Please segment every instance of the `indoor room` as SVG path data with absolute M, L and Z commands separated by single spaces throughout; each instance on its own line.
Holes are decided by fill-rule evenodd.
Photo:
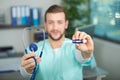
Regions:
M 119 72 L 120 64 L 119 60 L 120 54 L 120 0 L 0 0 L 0 80 L 49 80 L 45 77 L 49 76 L 48 78 L 52 80 L 107 80 L 120 80 L 120 70 Z M 80 54 L 80 58 L 82 58 L 84 62 L 79 64 L 79 62 L 70 64 L 70 58 L 65 58 L 65 54 L 58 56 L 61 53 L 69 53 L 72 49 L 71 45 L 75 47 L 75 51 L 76 50 L 79 50 Z M 56 16 L 58 12 L 49 12 L 49 8 L 53 5 L 58 5 L 62 7 L 66 13 L 65 17 L 65 21 L 58 21 L 58 23 L 51 20 L 47 20 L 48 17 L 52 17 L 57 21 L 57 18 L 63 18 L 59 16 Z M 92 55 L 84 59 L 82 52 L 83 47 L 76 47 L 78 45 L 84 44 L 88 48 L 89 39 L 87 39 L 90 34 L 90 38 L 93 42 L 93 46 L 91 42 L 90 48 L 94 48 L 94 50 L 90 52 Z M 30 57 L 34 64 L 32 68 L 33 70 L 30 75 L 25 66 L 24 61 L 30 59 Z M 58 48 L 59 44 L 55 43 L 58 41 L 63 38 L 71 39 L 67 43 L 63 43 L 70 46 L 66 46 L 64 45 L 64 51 L 56 52 L 61 49 L 63 46 L 61 42 L 61 48 Z M 45 75 L 42 73 L 44 79 L 41 78 L 31 79 L 31 77 L 40 75 L 40 71 L 47 74 Z M 51 55 L 47 55 L 47 50 L 50 53 L 55 52 L 59 54 L 56 56 L 56 53 L 51 57 L 49 58 L 45 57 Z M 64 24 L 64 28 L 63 35 L 62 32 L 60 36 L 57 40 L 56 38 L 59 36 L 60 30 L 63 30 L 59 25 L 63 26 L 61 25 Z M 54 40 L 55 41 L 54 47 L 50 44 L 45 40 Z M 37 69 L 38 63 L 40 63 L 39 66 L 40 70 L 34 75 L 35 69 Z M 76 58 L 75 62 L 79 56 L 76 51 L 76 53 L 71 55 Z M 58 30 L 51 30 L 51 36 L 49 31 L 51 28 L 57 29 L 56 26 L 58 26 Z M 82 34 L 83 39 L 78 39 L 77 39 L 76 35 L 80 38 L 80 34 Z M 73 69 L 73 65 L 81 65 L 78 67 Z M 39 53 L 35 55 L 34 54 L 30 55 L 27 53 Z M 22 72 L 27 71 L 24 76 Z M 54 76 L 54 78 L 51 77 L 52 73 Z M 55 40 L 52 36 L 56 36 Z M 74 32 L 79 32 L 78 35 Z M 32 56 L 27 58 L 28 57 L 24 55 Z M 36 55 L 39 57 L 36 60 Z M 53 64 L 49 64 L 53 61 Z M 60 9 L 55 9 L 58 11 Z M 54 22 L 54 28 L 52 24 L 53 24 Z M 72 66 L 72 68 L 67 66 Z M 45 12 L 48 11 L 48 14 Z M 85 38 L 87 40 L 83 40 Z M 50 16 L 47 15 L 50 14 Z M 55 17 L 53 15 L 54 13 Z M 38 43 L 41 42 L 41 44 Z

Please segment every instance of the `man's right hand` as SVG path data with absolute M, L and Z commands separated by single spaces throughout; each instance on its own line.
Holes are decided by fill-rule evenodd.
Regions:
M 32 52 L 28 54 L 25 54 L 21 59 L 21 66 L 25 68 L 25 69 L 28 73 L 32 73 L 34 68 L 35 68 L 35 62 L 33 58 L 31 57 L 35 57 L 35 58 L 38 64 L 39 62 L 40 64 L 41 58 L 35 55 L 36 54 Z

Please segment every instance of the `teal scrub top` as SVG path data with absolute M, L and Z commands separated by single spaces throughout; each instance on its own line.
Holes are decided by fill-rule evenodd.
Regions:
M 85 65 L 89 65 L 90 63 L 90 61 L 82 63 L 81 62 L 76 60 L 75 54 L 76 50 L 75 45 L 71 43 L 66 43 L 65 41 L 69 41 L 70 39 L 65 38 L 65 40 L 60 48 L 57 50 L 59 50 L 57 54 L 55 54 L 50 44 L 48 39 L 45 40 L 45 43 L 42 56 L 41 58 L 41 62 L 38 65 L 38 69 L 36 75 L 35 80 L 83 80 L 82 70 L 82 66 Z M 37 43 L 38 47 L 38 49 L 35 53 L 39 56 L 43 45 L 43 41 L 41 41 Z

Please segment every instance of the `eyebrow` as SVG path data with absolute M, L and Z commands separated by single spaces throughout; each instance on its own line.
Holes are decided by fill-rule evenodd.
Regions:
M 66 21 L 64 20 L 46 20 L 49 21 Z

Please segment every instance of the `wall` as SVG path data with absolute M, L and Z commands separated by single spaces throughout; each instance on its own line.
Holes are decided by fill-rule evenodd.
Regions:
M 120 56 L 120 44 L 114 43 L 104 40 L 96 38 L 94 38 L 95 48 L 95 52 L 94 53 L 98 66 L 101 67 L 109 72 L 109 73 L 106 79 L 104 80 L 120 80 L 120 60 L 119 62 Z
M 55 4 L 60 4 L 61 0 L 0 0 L 0 11 L 5 13 L 6 21 L 7 24 L 10 24 L 11 20 L 10 22 L 10 6 L 15 5 L 30 5 L 30 7 L 38 7 L 42 9 L 42 18 L 46 10 L 50 5 Z M 22 34 L 22 32 L 21 32 L 23 28 L 19 29 L 4 29 L 0 30 L 0 47 L 3 46 L 13 46 L 17 52 L 22 52 L 24 50 L 23 45 L 21 41 L 23 40 L 21 40 Z M 26 32 L 26 36 L 25 36 L 28 43 L 31 41 L 29 39 L 31 38 L 28 36 L 31 36 L 27 33 Z
M 0 47 L 1 47 L 5 46 L 3 47 L 8 46 L 13 46 L 16 52 L 23 52 L 24 50 L 23 41 L 22 43 L 22 39 L 23 31 L 22 33 L 23 29 L 23 28 L 19 29 L 8 29 L 0 30 Z M 29 41 L 30 37 L 30 36 L 28 32 L 27 32 L 23 35 L 25 35 L 25 38 L 26 44 L 30 43 L 30 39 Z
M 37 7 L 42 9 L 42 18 L 46 10 L 50 5 L 55 4 L 60 4 L 61 2 L 61 0 L 0 0 L 0 10 L 1 10 L 5 13 L 6 19 L 6 23 L 10 23 L 10 6 L 15 5 L 30 5 L 30 7 Z

